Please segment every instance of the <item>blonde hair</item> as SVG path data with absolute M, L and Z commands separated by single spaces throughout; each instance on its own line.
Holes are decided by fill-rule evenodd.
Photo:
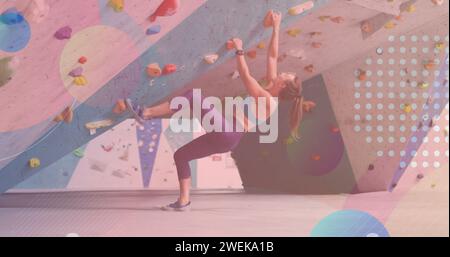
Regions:
M 289 122 L 291 135 L 294 140 L 300 140 L 300 125 L 303 119 L 304 114 L 306 107 L 304 98 L 302 93 L 303 93 L 302 83 L 300 82 L 298 77 L 296 77 L 295 80 L 288 80 L 284 82 L 286 86 L 280 93 L 280 99 L 286 101 L 293 101 L 293 105 L 290 111 L 290 120 Z

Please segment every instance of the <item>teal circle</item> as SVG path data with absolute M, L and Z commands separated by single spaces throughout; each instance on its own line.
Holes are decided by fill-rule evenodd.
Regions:
M 20 12 L 19 12 L 14 9 L 10 9 L 0 14 L 0 50 L 7 52 L 16 52 L 21 50 L 27 46 L 30 40 L 31 36 L 31 32 L 29 24 Z
M 374 217 L 366 212 L 354 210 L 342 210 L 333 213 L 320 221 L 313 229 L 311 233 L 311 237 L 388 237 L 390 236 L 384 225 Z

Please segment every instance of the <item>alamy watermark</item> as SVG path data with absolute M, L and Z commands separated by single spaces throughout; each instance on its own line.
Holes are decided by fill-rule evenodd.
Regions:
M 277 141 L 278 137 L 278 99 L 274 97 L 270 99 L 266 97 L 248 97 L 244 98 L 240 97 L 226 97 L 223 103 L 219 97 L 202 97 L 201 89 L 194 89 L 192 101 L 187 97 L 181 96 L 173 98 L 170 104 L 170 108 L 174 110 L 178 110 L 172 117 L 170 121 L 170 127 L 172 131 L 176 133 L 185 132 L 201 132 L 203 128 L 207 133 L 214 132 L 246 132 L 251 133 L 260 132 L 260 143 L 273 143 Z M 192 117 L 197 118 L 201 124 L 192 121 Z

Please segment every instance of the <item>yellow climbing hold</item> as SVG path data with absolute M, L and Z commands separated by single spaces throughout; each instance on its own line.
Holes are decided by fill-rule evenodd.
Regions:
M 412 13 L 416 11 L 416 6 L 412 4 L 408 6 L 406 10 L 408 13 Z
M 384 28 L 388 29 L 392 29 L 396 27 L 396 23 L 392 21 L 387 22 L 384 26 Z
M 74 84 L 78 86 L 85 86 L 87 83 L 87 79 L 83 76 L 77 76 L 79 77 L 75 77 L 74 80 Z
M 292 37 L 297 37 L 300 33 L 301 35 L 301 30 L 299 29 L 289 29 L 287 32 L 288 35 Z
M 414 110 L 413 109 L 411 104 L 404 104 L 403 109 L 404 112 L 406 113 L 410 113 Z
M 28 165 L 29 163 L 29 167 L 34 169 L 35 168 L 41 167 L 40 166 L 41 164 L 39 159 L 37 158 L 32 158 L 31 160 L 30 158 Z
M 445 44 L 443 42 L 440 42 L 436 43 L 435 47 L 437 50 L 441 50 L 445 49 Z
M 258 49 L 265 49 L 266 47 L 265 43 L 264 42 L 260 42 L 257 46 Z
M 327 20 L 331 18 L 331 16 L 320 16 L 319 19 L 320 21 L 325 22 Z
M 418 83 L 420 84 L 418 85 L 420 89 L 425 89 L 429 88 L 429 83 L 425 82 L 420 82 L 422 83 Z
M 122 12 L 124 9 L 124 0 L 110 0 L 108 4 L 115 12 Z

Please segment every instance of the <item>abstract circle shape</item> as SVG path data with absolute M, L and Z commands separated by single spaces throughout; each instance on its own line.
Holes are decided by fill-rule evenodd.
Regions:
M 29 24 L 20 12 L 13 8 L 7 10 L 0 15 L 0 50 L 7 52 L 16 52 L 21 50 L 27 46 L 31 36 L 31 32 Z
M 98 107 L 109 107 L 115 103 L 119 98 L 124 98 L 140 86 L 141 82 L 141 69 L 140 65 L 135 63 L 129 66 L 127 60 L 135 59 L 140 55 L 134 43 L 127 34 L 113 27 L 99 25 L 86 28 L 76 33 L 72 37 L 67 43 L 61 55 L 60 64 L 60 76 L 67 91 L 78 101 L 83 103 L 93 95 L 98 94 L 95 100 L 85 103 L 91 106 Z M 78 86 L 74 84 L 74 79 L 68 75 L 74 68 L 82 66 L 77 62 L 83 56 L 89 60 L 84 64 L 82 64 L 83 74 L 87 81 L 86 86 Z M 125 66 L 126 70 L 115 76 L 113 71 L 123 70 Z M 101 90 L 106 85 L 114 88 L 114 90 Z
M 311 233 L 311 237 L 368 237 L 376 235 L 379 237 L 390 237 L 389 233 L 383 224 L 373 216 L 365 212 L 356 210 L 342 210 L 333 213 L 321 220 L 313 229 Z

